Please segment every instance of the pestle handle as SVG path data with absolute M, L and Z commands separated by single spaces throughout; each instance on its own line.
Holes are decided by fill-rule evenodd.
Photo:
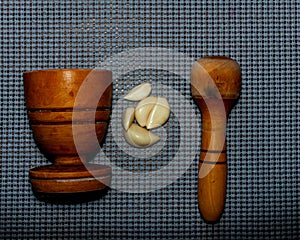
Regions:
M 225 205 L 226 187 L 227 166 L 226 147 L 226 119 L 227 121 L 226 107 L 224 110 L 224 104 L 230 104 L 221 100 L 206 100 L 206 104 L 202 99 L 197 99 L 198 105 L 201 106 L 202 118 L 202 137 L 200 157 L 198 172 L 198 204 L 202 217 L 208 222 L 215 222 L 219 220 L 222 214 Z M 207 106 L 210 106 L 210 113 Z

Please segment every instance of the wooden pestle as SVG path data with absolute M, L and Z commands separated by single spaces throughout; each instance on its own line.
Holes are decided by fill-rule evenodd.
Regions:
M 192 68 L 191 77 L 191 86 L 193 98 L 201 111 L 202 117 L 202 137 L 200 158 L 198 176 L 198 203 L 199 209 L 203 218 L 206 222 L 217 222 L 220 218 L 224 209 L 226 190 L 227 160 L 226 157 L 226 122 L 230 111 L 236 103 L 239 96 L 241 85 L 241 73 L 240 68 L 237 62 L 227 57 L 213 56 L 215 57 L 205 57 L 197 61 Z

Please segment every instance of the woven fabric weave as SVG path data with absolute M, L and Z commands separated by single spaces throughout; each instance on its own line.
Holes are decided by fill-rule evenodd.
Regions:
M 253 1 L 232 0 L 178 1 L 41 1 L 12 1 L 2 0 L 0 10 L 0 52 L 1 166 L 0 239 L 257 239 L 300 239 L 300 173 L 299 152 L 300 136 L 299 114 L 300 108 L 299 99 L 300 89 L 299 78 L 300 2 L 295 0 Z M 225 211 L 219 223 L 213 225 L 203 222 L 197 207 L 197 171 L 199 155 L 195 156 L 190 166 L 182 176 L 171 184 L 155 191 L 140 193 L 122 192 L 112 188 L 102 199 L 86 203 L 66 205 L 47 204 L 38 200 L 33 196 L 27 173 L 31 167 L 49 164 L 48 160 L 41 154 L 33 139 L 25 109 L 22 73 L 30 70 L 56 68 L 93 68 L 114 55 L 134 48 L 148 48 L 152 47 L 172 49 L 195 60 L 207 55 L 222 55 L 229 56 L 238 61 L 242 70 L 242 85 L 241 98 L 230 115 L 227 128 L 228 170 L 227 193 Z M 178 77 L 160 70 L 141 70 L 122 75 L 114 86 L 114 105 L 120 96 L 137 84 L 146 80 L 171 86 L 185 96 L 201 125 L 200 113 L 189 95 L 189 85 Z M 131 164 L 135 159 L 127 156 L 116 145 L 110 129 L 103 148 L 107 156 L 125 169 L 154 170 L 164 165 L 176 148 L 177 129 L 176 121 L 169 123 L 168 151 L 146 163 L 142 162 Z M 198 142 L 187 142 L 187 146 L 201 146 Z M 190 129 L 191 133 L 199 129 Z M 192 120 L 186 118 L 187 123 Z

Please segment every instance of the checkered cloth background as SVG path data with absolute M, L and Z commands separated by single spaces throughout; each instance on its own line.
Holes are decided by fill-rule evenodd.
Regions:
M 256 239 L 300 239 L 300 183 L 299 138 L 300 132 L 299 117 L 300 105 L 299 101 L 300 87 L 299 80 L 300 0 L 271 1 L 216 0 L 194 1 L 83 1 L 1 0 L 0 5 L 0 49 L 0 96 L 1 122 L 0 239 Z M 143 47 L 156 47 L 172 49 L 185 54 L 195 60 L 207 55 L 222 55 L 229 56 L 238 61 L 242 70 L 242 85 L 241 98 L 230 115 L 227 132 L 228 168 L 227 196 L 225 210 L 220 222 L 214 225 L 203 222 L 197 207 L 197 155 L 183 175 L 170 185 L 152 192 L 140 193 L 125 192 L 112 189 L 104 197 L 92 202 L 65 205 L 46 203 L 38 200 L 33 196 L 27 173 L 31 167 L 50 164 L 36 146 L 29 125 L 24 102 L 22 72 L 30 70 L 56 68 L 91 68 L 120 52 Z M 188 93 L 190 88 L 185 82 L 162 71 L 139 70 L 124 75 L 114 86 L 114 105 L 120 95 L 145 79 L 152 81 L 168 82 L 185 95 L 200 121 L 201 116 Z M 107 155 L 122 167 L 130 170 L 138 168 L 155 170 L 166 162 L 176 147 L 173 140 L 177 137 L 175 120 L 172 134 L 168 138 L 169 147 L 162 157 L 157 156 L 146 164 L 142 161 L 130 164 L 131 157 L 124 163 L 124 155 L 114 142 L 110 129 L 104 147 Z M 200 142 L 194 142 L 195 146 L 200 146 Z

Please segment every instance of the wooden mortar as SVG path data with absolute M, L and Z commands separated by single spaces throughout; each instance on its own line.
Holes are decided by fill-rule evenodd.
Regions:
M 79 69 L 59 69 L 57 70 L 41 70 L 28 72 L 24 73 L 24 86 L 26 106 L 32 131 L 37 145 L 44 154 L 54 164 L 46 166 L 43 166 L 31 169 L 29 173 L 30 180 L 34 192 L 46 194 L 66 194 L 83 193 L 97 191 L 104 189 L 109 184 L 111 177 L 111 168 L 107 166 L 87 163 L 97 154 L 99 144 L 91 141 L 91 136 L 96 133 L 99 142 L 101 142 L 105 136 L 107 129 L 110 116 L 112 92 L 112 75 L 111 71 L 101 70 Z M 74 105 L 78 90 L 86 79 L 95 82 L 94 89 L 100 89 L 104 92 L 100 98 L 96 110 L 91 107 L 89 103 L 95 95 L 91 90 L 86 96 L 84 101 L 74 109 Z M 81 140 L 79 144 L 81 151 L 79 157 L 74 141 L 74 131 L 72 131 L 72 124 L 76 124 L 76 137 Z M 76 119 L 73 118 L 73 111 L 76 111 Z

